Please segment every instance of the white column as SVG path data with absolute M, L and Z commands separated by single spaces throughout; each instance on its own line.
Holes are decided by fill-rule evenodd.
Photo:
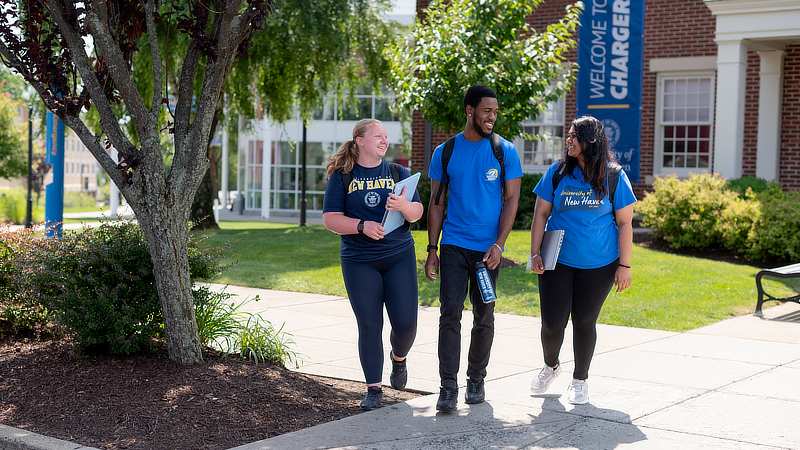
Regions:
M 271 178 L 272 137 L 272 128 L 269 119 L 262 119 L 260 125 L 260 131 L 257 138 L 263 142 L 262 153 L 262 176 L 261 199 L 261 218 L 270 218 L 271 192 L 270 186 Z
M 110 179 L 110 187 L 109 210 L 109 217 L 113 219 L 117 218 L 118 213 L 119 199 L 119 192 L 118 188 L 113 179 Z M 112 146 L 110 150 L 110 155 L 113 161 L 118 164 L 118 154 L 117 150 Z
M 759 51 L 760 61 L 760 76 L 757 147 L 756 176 L 768 180 L 779 180 L 779 173 L 780 141 L 782 101 L 782 89 L 783 85 L 782 70 L 784 51 L 780 50 L 772 50 L 768 51 Z
M 727 178 L 740 178 L 742 173 L 745 90 L 747 59 L 747 46 L 743 40 L 734 41 L 718 41 L 717 70 L 717 98 L 715 124 L 713 172 L 718 173 Z
M 229 161 L 229 137 L 227 125 L 223 122 L 222 124 L 223 128 L 222 139 L 221 176 L 220 186 L 222 195 L 221 203 L 223 208 L 227 209 L 228 203 Z

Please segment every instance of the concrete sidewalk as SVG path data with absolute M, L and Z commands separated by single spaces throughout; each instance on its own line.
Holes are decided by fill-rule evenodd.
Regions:
M 437 350 L 438 308 L 420 306 L 418 335 L 408 359 L 409 379 L 407 388 L 433 393 L 427 396 L 281 436 L 241 446 L 236 450 L 345 448 L 350 449 L 531 449 L 540 448 L 601 449 L 751 449 L 800 448 L 800 388 L 800 307 L 790 303 L 765 310 L 765 320 L 750 316 L 738 317 L 686 333 L 678 333 L 603 325 L 598 326 L 598 346 L 590 373 L 590 404 L 577 406 L 568 404 L 565 393 L 572 371 L 571 329 L 561 353 L 564 371 L 545 395 L 531 395 L 528 384 L 541 368 L 540 319 L 502 314 L 496 315 L 496 335 L 486 382 L 486 403 L 466 406 L 463 400 L 471 312 L 464 313 L 459 409 L 450 415 L 434 410 L 439 388 Z M 296 350 L 304 359 L 296 371 L 352 380 L 364 381 L 357 354 L 357 328 L 347 298 L 274 291 L 229 286 L 226 291 L 244 298 L 261 298 L 245 307 L 292 334 Z M 386 359 L 383 380 L 388 384 L 390 364 Z M 388 319 L 383 340 L 388 354 Z M 354 408 L 362 400 L 353 398 Z

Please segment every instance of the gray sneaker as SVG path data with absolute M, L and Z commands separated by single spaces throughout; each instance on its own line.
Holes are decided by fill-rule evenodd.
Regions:
M 436 406 L 436 410 L 444 412 L 451 412 L 457 409 L 457 404 L 458 388 L 448 387 L 440 387 L 440 394 Z
M 376 409 L 382 406 L 382 388 L 375 386 L 369 386 L 368 389 L 367 394 L 363 401 L 361 402 L 360 407 L 363 411 L 368 411 Z
M 393 356 L 393 351 L 390 351 L 390 359 L 392 363 L 392 370 L 390 376 L 390 381 L 392 388 L 397 389 L 402 389 L 406 387 L 408 375 L 406 362 L 406 358 L 401 361 L 395 360 Z
M 551 384 L 560 373 L 561 371 L 561 365 L 559 364 L 554 368 L 545 365 L 536 378 L 533 379 L 531 383 L 531 392 L 535 394 L 542 394 L 547 391 Z
M 470 404 L 477 404 L 485 401 L 484 379 L 474 380 L 468 377 L 467 383 L 467 387 L 465 395 L 465 403 Z

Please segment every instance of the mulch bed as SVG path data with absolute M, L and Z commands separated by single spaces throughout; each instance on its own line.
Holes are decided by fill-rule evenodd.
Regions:
M 197 365 L 178 365 L 171 362 L 164 353 L 115 357 L 107 356 L 74 357 L 72 343 L 66 340 L 5 340 L 0 343 L 0 423 L 44 435 L 102 449 L 226 449 L 361 413 L 359 405 L 366 392 L 365 383 L 303 375 L 272 364 L 255 365 L 232 357 L 225 359 L 214 353 L 204 354 L 205 363 Z M 391 404 L 419 397 L 421 393 L 394 390 L 384 385 L 384 405 Z

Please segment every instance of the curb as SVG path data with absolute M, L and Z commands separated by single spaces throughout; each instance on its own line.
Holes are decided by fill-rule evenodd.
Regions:
M 0 424 L 0 450 L 99 450 L 91 447 L 86 447 L 76 443 L 52 438 L 34 433 Z

